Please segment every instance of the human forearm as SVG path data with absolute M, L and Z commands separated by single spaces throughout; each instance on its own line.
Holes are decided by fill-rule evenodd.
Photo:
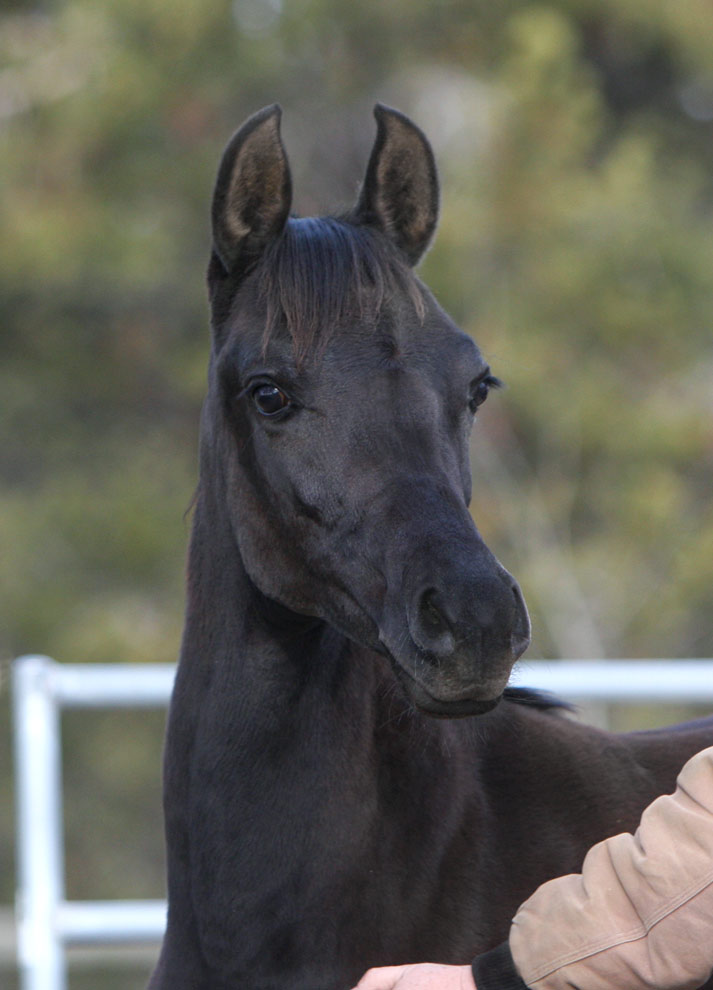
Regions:
M 585 859 L 582 874 L 561 877 L 542 886 L 519 910 L 513 922 L 508 943 L 515 963 L 527 986 L 542 990 L 609 990 L 613 986 L 626 986 L 628 990 L 681 990 L 698 987 L 707 979 L 713 966 L 711 927 L 713 923 L 713 747 L 695 756 L 682 771 L 675 794 L 659 798 L 645 812 L 636 835 L 620 834 L 594 846 Z

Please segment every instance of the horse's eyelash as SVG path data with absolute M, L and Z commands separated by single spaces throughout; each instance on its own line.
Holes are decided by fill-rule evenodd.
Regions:
M 505 383 L 500 379 L 492 375 L 488 375 L 483 379 L 483 383 L 487 385 L 490 389 L 501 389 L 505 387 Z

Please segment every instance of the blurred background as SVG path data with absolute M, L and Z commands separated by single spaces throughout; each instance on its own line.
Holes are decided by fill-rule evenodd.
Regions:
M 427 132 L 437 153 L 443 189 L 440 233 L 420 272 L 455 319 L 477 340 L 508 389 L 487 402 L 473 438 L 474 515 L 487 541 L 522 584 L 534 621 L 533 657 L 697 657 L 713 655 L 713 13 L 708 0 L 553 0 L 358 0 L 3 0 L 0 10 L 0 682 L 0 905 L 10 906 L 14 890 L 9 658 L 40 651 L 64 662 L 174 661 L 182 623 L 184 558 L 196 469 L 197 428 L 209 342 L 203 277 L 209 249 L 208 207 L 219 156 L 229 136 L 247 115 L 273 101 L 281 102 L 299 213 L 339 211 L 353 203 L 374 136 L 373 103 L 380 100 L 406 111 Z M 62 717 L 68 897 L 162 897 L 163 872 L 159 782 L 163 712 L 77 712 Z M 133 968 L 86 961 L 72 969 L 72 989 L 142 987 L 151 963 L 138 957 Z M 686 712 L 643 713 L 618 712 L 619 726 L 682 717 Z M 0 966 L 2 986 L 16 985 L 6 959 Z

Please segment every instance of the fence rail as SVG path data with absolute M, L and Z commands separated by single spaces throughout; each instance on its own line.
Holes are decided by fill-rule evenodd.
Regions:
M 44 656 L 22 656 L 13 665 L 13 699 L 17 801 L 17 842 L 18 888 L 16 907 L 18 959 L 22 990 L 66 990 L 66 948 L 71 945 L 132 942 L 158 942 L 164 932 L 166 907 L 164 901 L 69 901 L 65 900 L 62 818 L 61 728 L 60 715 L 63 708 L 162 707 L 168 702 L 175 674 L 174 665 L 114 664 L 109 665 L 59 664 Z M 713 660 L 615 660 L 609 661 L 522 661 L 510 683 L 552 691 L 573 702 L 685 702 L 705 704 L 713 701 Z

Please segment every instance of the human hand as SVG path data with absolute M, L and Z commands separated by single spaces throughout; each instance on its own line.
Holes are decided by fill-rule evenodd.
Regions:
M 470 965 L 458 966 L 427 963 L 374 968 L 367 971 L 354 990 L 476 990 L 472 969 Z

